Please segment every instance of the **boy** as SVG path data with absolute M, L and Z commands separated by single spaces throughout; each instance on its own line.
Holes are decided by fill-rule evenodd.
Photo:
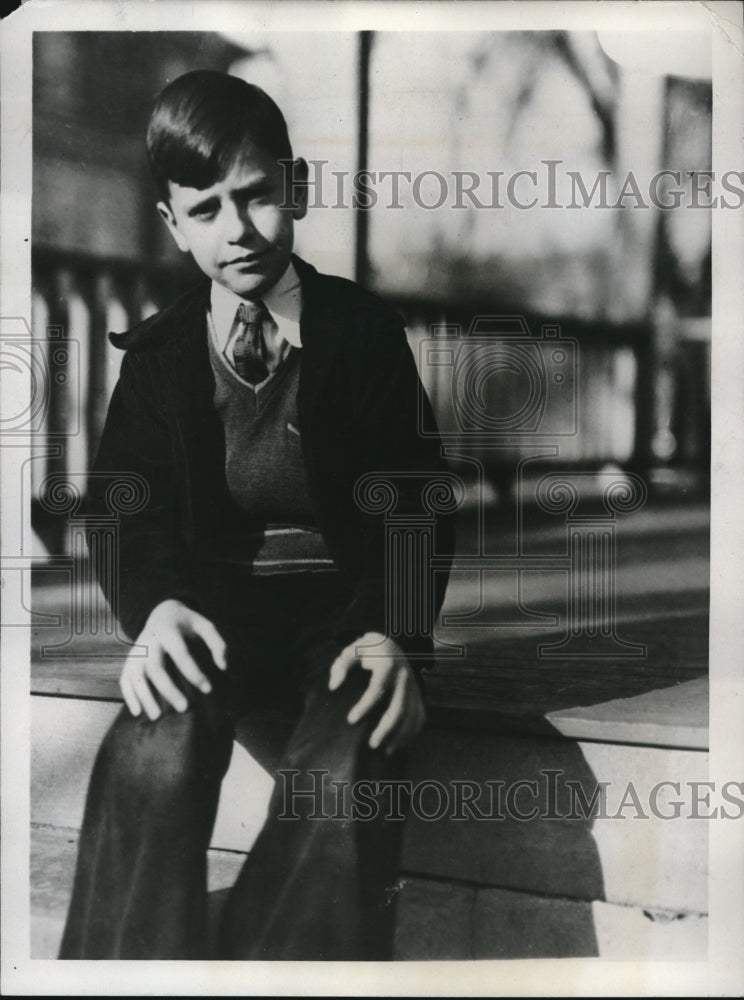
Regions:
M 416 669 L 432 648 L 426 629 L 399 640 L 386 634 L 389 611 L 407 599 L 404 581 L 388 601 L 383 518 L 360 509 L 354 487 L 365 473 L 403 474 L 398 509 L 415 510 L 422 485 L 444 469 L 438 441 L 418 434 L 419 382 L 401 322 L 389 308 L 351 282 L 322 275 L 293 255 L 293 225 L 306 213 L 306 194 L 286 179 L 306 180 L 306 164 L 293 156 L 282 113 L 262 90 L 225 74 L 196 70 L 170 83 L 158 98 L 147 133 L 148 154 L 159 193 L 158 209 L 180 250 L 190 252 L 208 280 L 171 306 L 111 341 L 126 351 L 89 488 L 92 515 L 100 507 L 108 473 L 137 472 L 150 487 L 145 508 L 121 518 L 118 583 L 100 581 L 127 634 L 148 648 L 146 657 L 130 655 L 121 675 L 125 706 L 103 742 L 91 777 L 73 894 L 61 951 L 62 958 L 209 958 L 206 929 L 206 860 L 222 778 L 228 766 L 237 721 L 248 714 L 248 737 L 280 736 L 275 719 L 292 723 L 277 769 L 290 773 L 293 789 L 311 790 L 320 772 L 324 797 L 337 788 L 332 782 L 382 781 L 404 775 L 405 747 L 423 725 L 424 711 Z M 361 823 L 332 818 L 336 800 L 294 796 L 289 810 L 278 780 L 266 823 L 230 896 L 222 918 L 218 957 L 280 959 L 389 959 L 401 823 L 383 816 Z M 452 552 L 452 520 L 443 516 L 437 524 L 439 550 Z M 438 613 L 446 580 L 440 572 L 431 612 Z

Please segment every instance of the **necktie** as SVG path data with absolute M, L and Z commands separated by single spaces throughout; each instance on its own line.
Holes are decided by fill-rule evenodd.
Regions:
M 233 364 L 239 376 L 247 382 L 254 385 L 264 381 L 269 374 L 266 362 L 266 347 L 263 331 L 263 325 L 267 315 L 263 302 L 242 302 L 237 311 L 236 320 L 242 327 L 234 342 L 233 349 Z

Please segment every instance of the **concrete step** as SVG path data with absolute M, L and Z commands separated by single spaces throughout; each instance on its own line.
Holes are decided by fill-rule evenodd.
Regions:
M 460 882 L 422 878 L 403 873 L 399 882 L 398 917 L 394 957 L 399 960 L 591 957 L 626 959 L 701 959 L 706 956 L 707 918 L 692 913 L 682 916 L 670 911 L 652 911 L 597 902 L 590 903 L 494 888 L 485 888 Z M 77 843 L 76 830 L 34 825 L 31 832 L 31 959 L 54 959 L 58 952 L 73 876 Z M 211 849 L 208 856 L 208 880 L 212 928 L 216 923 L 220 907 L 243 862 L 244 855 Z
M 32 824 L 30 840 L 31 922 L 31 943 L 30 958 L 35 959 L 48 959 L 57 957 L 71 892 L 77 853 L 78 831 L 69 828 Z M 245 854 L 210 849 L 208 853 L 208 888 L 214 911 L 226 890 L 233 884 L 245 859 Z

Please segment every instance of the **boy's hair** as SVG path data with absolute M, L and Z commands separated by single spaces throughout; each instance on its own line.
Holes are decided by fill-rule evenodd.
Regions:
M 248 140 L 266 149 L 277 159 L 292 160 L 292 150 L 284 117 L 278 106 L 262 89 L 237 77 L 211 70 L 196 70 L 180 76 L 165 87 L 157 99 L 151 115 L 147 133 L 147 152 L 160 199 L 169 200 L 168 181 L 199 189 L 209 187 L 227 174 L 235 162 L 244 143 Z

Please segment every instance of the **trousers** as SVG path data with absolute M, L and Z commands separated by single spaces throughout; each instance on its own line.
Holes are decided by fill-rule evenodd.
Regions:
M 178 713 L 159 700 L 162 713 L 155 722 L 122 709 L 102 742 L 91 776 L 80 837 L 76 873 L 59 957 L 67 959 L 175 959 L 384 960 L 392 957 L 396 891 L 405 806 L 390 810 L 389 787 L 406 776 L 406 755 L 370 749 L 367 741 L 385 705 L 352 726 L 345 718 L 365 689 L 369 675 L 356 665 L 336 692 L 327 691 L 328 667 L 343 646 L 332 633 L 347 596 L 334 574 L 254 579 L 212 590 L 213 607 L 205 609 L 227 640 L 228 671 L 218 671 L 198 642 L 191 650 L 213 682 L 210 695 L 195 692 L 174 670 L 172 676 L 190 700 L 187 712 Z M 265 824 L 224 904 L 216 946 L 210 943 L 207 921 L 207 851 L 213 831 L 221 782 L 230 761 L 236 730 L 261 764 L 271 760 L 277 777 Z M 364 781 L 365 814 L 354 817 L 338 795 Z

